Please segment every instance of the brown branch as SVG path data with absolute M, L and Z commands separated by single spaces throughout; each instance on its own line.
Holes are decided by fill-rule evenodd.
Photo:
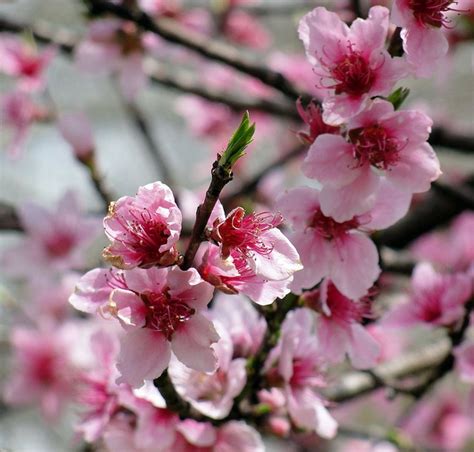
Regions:
M 136 129 L 140 134 L 144 142 L 146 149 L 156 165 L 158 170 L 161 174 L 161 180 L 166 184 L 172 188 L 176 186 L 171 169 L 164 157 L 163 153 L 154 137 L 142 112 L 135 103 L 126 101 L 122 96 L 124 107 L 131 121 L 134 125 Z
M 146 14 L 140 11 L 132 11 L 122 6 L 103 0 L 84 0 L 92 16 L 109 13 L 115 16 L 132 22 L 142 29 L 151 32 L 172 43 L 181 45 L 205 57 L 225 64 L 256 78 L 290 98 L 294 100 L 304 94 L 296 86 L 280 73 L 272 70 L 258 63 L 256 58 L 252 59 L 241 53 L 233 47 L 218 41 L 209 39 L 199 34 L 186 29 L 174 21 L 167 19 L 154 20 Z M 307 95 L 304 97 L 312 97 Z
M 11 206 L 3 202 L 0 202 L 0 230 L 24 231 L 18 216 L 15 211 L 14 207 Z
M 104 179 L 99 170 L 97 166 L 96 159 L 94 154 L 85 159 L 78 158 L 77 160 L 86 167 L 91 181 L 93 185 L 100 197 L 103 201 L 105 205 L 105 210 L 106 210 L 115 197 L 111 195 L 108 189 L 106 188 Z
M 204 202 L 197 208 L 195 224 L 192 231 L 191 238 L 184 256 L 183 262 L 180 266 L 184 271 L 191 267 L 200 244 L 206 239 L 205 234 L 205 230 L 212 211 L 218 200 L 221 192 L 225 185 L 232 180 L 232 174 L 224 169 L 219 163 L 219 158 L 214 162 L 211 174 L 212 175 L 210 184 L 205 196 Z
M 375 390 L 384 387 L 386 381 L 390 388 L 389 382 L 399 379 L 419 374 L 439 365 L 449 353 L 450 349 L 450 342 L 447 338 L 418 350 L 410 351 L 399 357 L 386 363 L 381 364 L 373 369 L 371 372 L 359 371 L 351 372 L 345 375 L 335 384 L 327 388 L 324 392 L 325 396 L 330 400 L 334 402 L 341 402 L 353 399 L 362 396 Z

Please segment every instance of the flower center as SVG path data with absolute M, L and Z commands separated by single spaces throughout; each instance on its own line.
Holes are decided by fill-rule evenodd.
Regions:
M 348 231 L 356 228 L 360 225 L 356 216 L 350 220 L 340 223 L 336 222 L 333 218 L 325 216 L 320 209 L 317 209 L 308 225 L 308 227 L 315 229 L 317 233 L 326 239 L 331 240 L 339 238 L 344 235 Z
M 344 93 L 353 96 L 360 96 L 368 92 L 371 88 L 375 78 L 375 76 L 366 59 L 359 53 L 349 48 L 349 52 L 335 67 L 331 69 L 331 75 L 338 82 L 333 86 L 336 94 Z
M 55 234 L 47 238 L 45 242 L 45 247 L 47 252 L 49 256 L 54 257 L 62 257 L 70 253 L 75 244 L 75 238 L 71 235 L 67 233 L 56 232 Z
M 20 61 L 21 67 L 21 74 L 28 77 L 33 77 L 37 75 L 40 71 L 42 66 L 41 60 L 39 58 L 33 57 L 25 57 Z
M 127 232 L 121 240 L 124 245 L 133 252 L 140 254 L 142 267 L 155 265 L 160 262 L 164 254 L 158 251 L 162 245 L 166 244 L 171 234 L 168 227 L 165 222 L 159 220 L 153 217 L 146 208 L 139 212 L 130 210 L 131 220 L 124 220 L 122 216 L 118 220 Z
M 349 132 L 349 137 L 351 141 L 355 146 L 355 156 L 358 161 L 358 166 L 362 166 L 368 163 L 379 169 L 387 170 L 398 162 L 400 157 L 400 146 L 398 140 L 389 136 L 386 130 L 378 125 L 367 127 L 354 129 Z
M 222 243 L 222 257 L 227 258 L 233 249 L 238 249 L 241 253 L 245 254 L 249 251 L 254 251 L 260 254 L 269 254 L 273 250 L 272 246 L 264 243 L 261 239 L 261 235 L 265 232 L 279 225 L 282 221 L 281 215 L 273 215 L 267 212 L 258 214 L 253 213 L 249 215 L 245 215 L 244 208 L 238 207 L 232 211 L 224 221 L 216 225 L 212 234 L 212 238 L 217 242 Z
M 162 293 L 147 292 L 140 294 L 142 300 L 147 307 L 145 327 L 151 329 L 162 332 L 167 339 L 171 340 L 173 334 L 182 324 L 188 320 L 195 314 L 195 310 L 182 302 L 172 299 L 167 288 Z
M 448 24 L 449 20 L 444 15 L 445 12 L 450 11 L 456 11 L 449 6 L 454 2 L 451 0 L 409 0 L 408 5 L 413 12 L 413 14 L 419 23 L 423 25 L 430 25 L 439 28 Z

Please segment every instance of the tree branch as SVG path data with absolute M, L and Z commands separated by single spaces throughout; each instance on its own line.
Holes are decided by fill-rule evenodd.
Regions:
M 14 207 L 11 206 L 3 202 L 0 202 L 0 230 L 24 231 L 22 227 L 18 216 L 15 211 Z
M 259 64 L 254 60 L 242 54 L 232 46 L 209 39 L 197 33 L 188 30 L 174 21 L 167 19 L 154 20 L 146 14 L 140 11 L 132 11 L 122 6 L 103 0 L 84 0 L 92 16 L 107 13 L 132 22 L 142 29 L 151 32 L 172 43 L 181 45 L 205 57 L 225 64 L 254 77 L 292 99 L 296 99 L 304 94 L 296 86 L 280 73 Z M 312 97 L 307 95 L 304 97 Z

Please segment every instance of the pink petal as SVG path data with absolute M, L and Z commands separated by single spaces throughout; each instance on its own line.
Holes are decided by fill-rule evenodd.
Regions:
M 347 234 L 340 245 L 335 245 L 334 253 L 332 257 L 330 278 L 341 293 L 354 300 L 358 299 L 365 295 L 375 282 L 380 274 L 380 269 L 378 265 L 378 254 L 377 249 L 373 242 L 366 236 L 360 233 L 356 232 Z
M 339 188 L 344 187 L 360 177 L 362 169 L 356 167 L 356 162 L 353 156 L 353 146 L 345 141 L 343 137 L 331 134 L 324 134 L 319 136 L 311 146 L 303 163 L 302 169 L 304 174 L 308 177 L 318 180 L 324 187 Z
M 386 173 L 388 178 L 401 189 L 415 193 L 425 192 L 430 189 L 431 182 L 435 180 L 441 175 L 440 164 L 438 158 L 429 143 L 424 143 L 415 148 L 407 146 L 400 155 L 400 161 L 392 167 L 390 172 Z
M 348 353 L 353 366 L 358 369 L 365 369 L 373 367 L 376 363 L 381 353 L 381 348 L 379 343 L 374 338 L 362 325 L 354 323 L 351 327 L 351 331 L 352 335 L 350 343 L 350 347 Z
M 375 204 L 370 211 L 370 222 L 361 224 L 364 229 L 375 230 L 379 230 L 387 228 L 392 225 L 405 216 L 409 209 L 411 202 L 412 194 L 406 191 L 401 190 L 385 178 L 382 178 L 376 194 L 376 199 Z
M 121 322 L 123 324 L 139 328 L 145 326 L 146 320 L 146 313 L 147 309 L 141 298 L 135 293 L 128 290 L 116 289 L 110 294 L 110 300 L 113 304 L 116 316 Z
M 117 384 L 123 383 L 127 383 L 136 388 L 141 387 L 145 380 L 151 380 L 159 377 L 169 364 L 170 356 L 170 344 L 160 332 L 143 328 L 128 332 L 121 337 L 121 346 L 117 364 L 117 368 L 121 375 L 117 380 Z
M 323 187 L 320 195 L 321 209 L 324 215 L 331 217 L 338 222 L 342 222 L 350 220 L 355 216 L 365 213 L 372 208 L 376 200 L 376 195 L 380 182 L 380 178 L 368 165 L 362 168 L 358 178 L 351 183 L 341 188 Z
M 183 327 L 174 333 L 171 343 L 172 349 L 177 358 L 184 364 L 192 369 L 204 372 L 211 372 L 215 370 L 217 362 L 216 356 L 211 347 L 212 343 L 217 342 L 219 337 L 211 321 L 210 321 L 202 315 L 198 313 L 188 320 Z

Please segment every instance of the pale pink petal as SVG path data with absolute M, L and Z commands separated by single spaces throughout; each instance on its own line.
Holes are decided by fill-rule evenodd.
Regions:
M 379 49 L 383 47 L 386 41 L 389 22 L 389 11 L 387 8 L 380 6 L 375 6 L 369 9 L 368 21 L 358 17 L 351 25 L 351 37 L 359 50 L 365 54 L 375 48 Z
M 352 365 L 358 369 L 365 369 L 373 367 L 376 363 L 381 353 L 381 349 L 380 345 L 370 333 L 360 324 L 355 323 L 351 325 L 351 339 L 348 352 Z
M 128 332 L 121 337 L 120 344 L 120 352 L 118 357 L 117 368 L 121 375 L 117 380 L 117 384 L 123 383 L 127 383 L 136 388 L 141 387 L 145 380 L 151 380 L 159 377 L 169 364 L 170 356 L 170 344 L 160 332 L 142 328 Z
M 355 300 L 360 298 L 366 294 L 369 288 L 371 288 L 377 279 L 381 271 L 378 265 L 378 253 L 375 244 L 366 236 L 360 233 L 356 232 L 347 234 L 342 240 L 341 245 L 336 245 L 332 259 L 331 272 L 330 277 L 338 290 L 349 298 Z
M 215 451 L 224 452 L 265 452 L 265 448 L 262 439 L 257 431 L 242 421 L 231 421 L 226 423 L 219 429 L 218 436 L 215 446 Z
M 319 207 L 319 191 L 309 187 L 299 187 L 287 191 L 278 197 L 276 203 L 277 208 L 281 212 L 285 219 L 289 221 L 295 229 L 302 230 L 309 224 L 315 212 Z
M 338 222 L 350 221 L 354 216 L 364 214 L 374 206 L 376 199 L 376 195 L 380 182 L 380 177 L 368 165 L 362 168 L 358 178 L 351 183 L 339 189 L 327 187 L 323 187 L 320 195 L 321 209 L 325 216 L 331 217 Z
M 73 112 L 71 113 L 65 113 L 60 116 L 58 120 L 58 127 L 63 137 L 72 147 L 76 156 L 79 157 L 87 157 L 93 151 L 94 147 L 92 128 L 87 116 L 81 112 Z
M 421 26 L 414 26 L 407 29 L 402 30 L 401 36 L 403 40 L 404 49 L 406 53 L 408 62 L 412 65 L 416 75 L 420 77 L 429 77 L 436 68 L 438 60 L 447 53 L 449 47 L 447 39 L 445 35 L 440 29 Z
M 301 289 L 311 288 L 321 281 L 321 279 L 329 274 L 330 270 L 332 253 L 330 248 L 331 246 L 324 238 L 314 233 L 310 228 L 303 232 L 296 232 L 289 237 L 298 251 L 303 265 L 303 270 L 295 273 L 293 277 L 293 281 L 290 287 L 296 293 L 301 293 Z
M 400 161 L 390 169 L 392 170 L 387 173 L 387 178 L 401 189 L 415 193 L 423 192 L 429 190 L 432 182 L 438 178 L 441 174 L 440 165 L 439 161 L 431 146 L 427 143 L 423 143 L 415 148 L 408 146 L 400 153 Z
M 264 243 L 268 243 L 272 250 L 271 253 L 265 254 L 253 253 L 250 266 L 254 266 L 254 270 L 256 274 L 266 279 L 276 281 L 288 279 L 293 273 L 303 268 L 298 253 L 295 248 L 287 238 L 283 234 L 279 229 L 273 228 L 262 234 L 261 239 Z
M 216 429 L 210 423 L 204 422 L 198 422 L 191 419 L 185 419 L 177 425 L 177 430 L 185 437 L 188 442 L 195 446 L 202 447 L 211 447 L 215 443 L 216 439 Z
M 357 168 L 357 162 L 354 158 L 353 153 L 353 146 L 345 141 L 343 137 L 331 134 L 324 134 L 319 136 L 311 146 L 303 163 L 302 170 L 307 177 L 317 179 L 324 187 L 339 188 L 346 186 L 361 176 L 362 168 Z
M 147 309 L 140 296 L 135 293 L 128 290 L 116 289 L 111 293 L 110 298 L 111 306 L 113 306 L 114 314 L 123 324 L 139 328 L 145 326 Z
M 219 337 L 211 321 L 200 314 L 195 314 L 192 318 L 187 321 L 183 327 L 174 333 L 171 343 L 172 349 L 177 358 L 184 364 L 192 369 L 204 372 L 211 372 L 215 370 L 217 362 L 216 355 L 210 346 L 219 339 Z
M 395 186 L 388 180 L 386 178 L 382 178 L 376 194 L 376 201 L 369 214 L 370 218 L 370 221 L 361 225 L 364 229 L 375 230 L 381 230 L 389 227 L 405 216 L 409 209 L 411 202 L 412 194 L 406 191 L 402 190 Z

